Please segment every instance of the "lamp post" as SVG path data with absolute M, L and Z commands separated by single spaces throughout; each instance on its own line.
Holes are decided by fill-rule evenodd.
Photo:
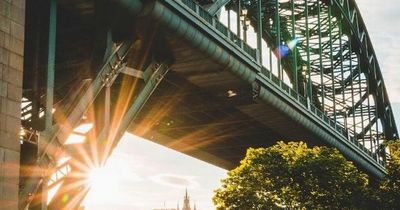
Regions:
M 243 26 L 243 38 L 246 43 L 247 41 L 247 30 L 250 24 L 250 21 L 247 16 L 248 12 L 249 11 L 245 8 L 241 11 L 240 20 Z

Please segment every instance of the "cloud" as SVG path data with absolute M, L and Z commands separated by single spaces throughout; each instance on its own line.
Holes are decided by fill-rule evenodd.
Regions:
M 200 185 L 199 184 L 195 179 L 193 176 L 185 176 L 174 174 L 159 174 L 151 177 L 149 179 L 158 184 L 165 185 L 178 188 L 186 188 L 184 187 L 191 188 L 196 188 Z

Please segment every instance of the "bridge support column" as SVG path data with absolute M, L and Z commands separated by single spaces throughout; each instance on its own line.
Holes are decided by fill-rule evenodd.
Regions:
M 52 111 L 53 113 L 53 104 L 54 88 L 55 66 L 55 60 L 56 38 L 56 34 L 57 12 L 57 5 L 56 0 L 50 0 L 49 25 L 49 30 L 48 51 L 48 55 L 47 78 L 47 82 L 46 99 L 45 122 L 45 129 L 49 131 L 52 127 L 53 117 Z
M 20 151 L 19 134 L 21 125 L 20 121 L 23 72 L 24 32 L 25 10 L 25 0 L 17 0 L 13 1 L 5 0 L 0 0 L 0 105 L 0 196 L 0 210 L 14 210 L 18 209 L 18 200 L 20 157 Z

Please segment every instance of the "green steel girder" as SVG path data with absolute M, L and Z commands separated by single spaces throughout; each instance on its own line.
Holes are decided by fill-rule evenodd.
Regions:
M 357 139 L 362 139 L 363 135 L 364 137 L 368 131 L 368 129 L 369 131 L 375 122 L 376 124 L 376 122 L 378 118 L 376 117 L 374 117 L 369 123 L 369 124 L 364 127 L 362 132 L 359 133 L 357 137 Z
M 361 98 L 354 106 L 350 108 L 348 112 L 347 111 L 346 116 L 350 116 L 350 115 L 354 114 L 358 107 L 362 105 L 363 101 L 369 96 L 369 92 L 365 92 Z
M 53 143 L 63 145 L 66 140 L 72 129 L 80 120 L 88 108 L 93 102 L 102 89 L 105 85 L 108 80 L 113 80 L 119 73 L 118 68 L 122 66 L 123 60 L 130 50 L 132 45 L 132 41 L 127 41 L 122 43 L 117 47 L 112 55 L 108 59 L 102 67 L 94 80 L 93 80 L 88 89 L 85 93 L 79 100 L 77 104 L 71 113 L 69 113 L 65 121 L 69 123 L 70 126 L 61 126 L 59 125 L 45 133 L 46 141 L 42 146 L 41 155 L 39 160 L 45 156 L 53 157 L 58 151 L 54 151 L 53 152 L 54 148 L 49 148 L 54 146 Z
M 105 79 L 119 75 L 117 69 L 122 63 L 122 61 L 129 51 L 132 45 L 130 41 L 122 43 L 115 51 L 105 63 L 97 75 L 83 95 L 78 100 L 77 104 L 71 113 L 70 112 L 65 120 L 69 126 L 64 126 L 58 125 L 54 127 L 46 133 L 43 133 L 39 142 L 39 151 L 40 153 L 37 162 L 37 167 L 34 168 L 31 173 L 31 177 L 26 178 L 21 184 L 19 195 L 19 209 L 25 209 L 31 200 L 36 191 L 42 180 L 37 177 L 42 177 L 44 173 L 44 168 L 50 168 L 55 165 L 59 155 L 63 152 L 63 145 L 71 132 L 73 127 L 78 123 L 86 111 L 93 102 L 103 87 Z
M 213 4 L 208 7 L 207 10 L 212 16 L 216 15 L 219 10 L 231 1 L 232 0 L 216 0 Z
M 319 107 L 333 119 L 339 119 L 338 123 L 346 125 L 347 129 L 357 137 L 362 135 L 356 135 L 357 132 L 366 133 L 365 128 L 373 133 L 369 142 L 380 138 L 383 131 L 386 139 L 399 138 L 390 105 L 378 65 L 372 65 L 377 62 L 372 46 L 358 10 L 354 1 L 350 0 L 335 1 L 331 0 L 289 0 L 283 1 L 271 0 L 263 2 L 263 11 L 264 17 L 263 24 L 266 29 L 263 32 L 265 41 L 273 48 L 288 39 L 299 38 L 303 40 L 298 44 L 286 58 L 279 60 L 281 66 L 290 79 L 293 87 L 303 95 L 308 96 L 315 105 Z M 254 22 L 258 12 L 256 8 L 259 0 L 241 0 L 241 5 L 249 10 L 249 16 Z M 381 120 L 382 126 L 377 124 L 373 131 L 373 126 L 364 126 L 364 120 L 368 125 L 375 121 L 372 117 L 375 113 L 378 109 L 378 116 Z M 308 71 L 308 78 L 302 78 L 303 72 L 294 73 L 293 69 L 303 71 L 296 65 L 307 65 Z M 344 118 L 336 116 L 336 108 L 345 109 L 351 116 Z M 374 103 L 370 102 L 369 94 L 373 94 L 373 89 L 380 89 L 374 96 Z M 310 84 L 309 91 L 302 93 L 301 83 L 305 85 Z M 381 80 L 380 87 L 376 87 L 376 83 Z M 364 103 L 369 105 L 359 106 Z
M 46 102 L 45 119 L 45 129 L 52 129 L 53 120 L 53 116 L 52 112 L 53 106 L 54 86 L 55 66 L 55 58 L 56 42 L 57 8 L 57 4 L 56 0 L 50 0 L 49 29 L 48 53 L 47 78 Z
M 330 119 L 313 105 L 308 103 L 305 98 L 296 94 L 294 90 L 289 87 L 260 65 L 251 50 L 245 48 L 244 44 L 237 40 L 234 34 L 228 32 L 222 27 L 218 21 L 204 11 L 201 7 L 191 0 L 184 0 L 183 2 L 171 0 L 157 0 L 152 1 L 146 1 L 145 8 L 139 15 L 150 16 L 156 21 L 179 36 L 187 40 L 191 45 L 210 57 L 210 58 L 235 74 L 251 85 L 255 82 L 264 88 L 259 89 L 259 91 L 269 90 L 270 94 L 258 94 L 260 98 L 272 104 L 282 110 L 282 112 L 327 143 L 337 148 L 371 174 L 375 176 L 380 177 L 385 173 L 380 159 L 376 159 L 376 155 L 373 151 L 368 154 L 362 147 L 352 136 L 348 136 L 349 132 L 338 123 Z M 278 100 L 271 101 L 272 94 L 277 96 Z

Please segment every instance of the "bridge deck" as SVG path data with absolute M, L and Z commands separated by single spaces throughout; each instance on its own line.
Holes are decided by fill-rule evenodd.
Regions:
M 255 102 L 252 97 L 252 86 L 245 82 L 192 46 L 186 41 L 165 30 L 163 33 L 159 32 L 167 41 L 167 45 L 171 49 L 174 59 L 170 72 L 157 90 L 147 103 L 144 109 L 130 130 L 134 133 L 161 144 L 226 169 L 230 169 L 238 164 L 245 154 L 246 149 L 250 147 L 264 147 L 272 144 L 279 140 L 305 140 L 309 145 L 324 144 L 322 141 L 318 141 L 311 133 L 276 109 L 273 105 L 261 102 Z

